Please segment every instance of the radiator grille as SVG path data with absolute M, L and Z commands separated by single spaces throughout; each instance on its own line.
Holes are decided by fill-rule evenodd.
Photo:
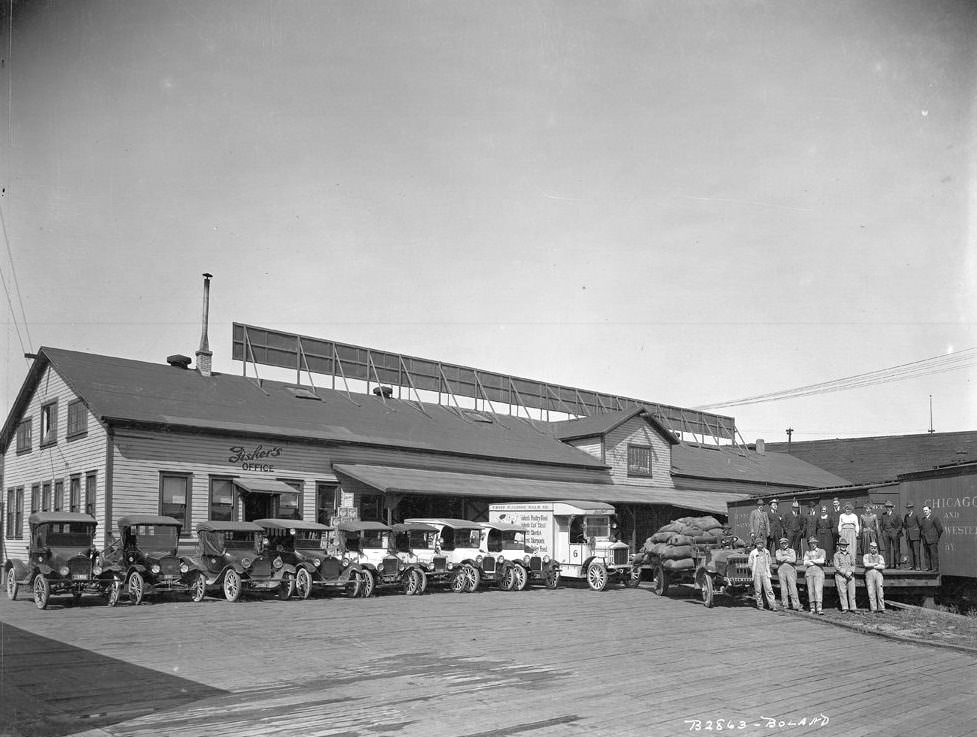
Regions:
M 485 573 L 493 574 L 496 570 L 496 560 L 493 556 L 488 556 L 483 559 L 482 564 L 482 568 Z
M 169 556 L 160 560 L 159 563 L 162 575 L 169 576 L 180 575 L 180 560 L 175 557 Z
M 532 556 L 530 559 L 530 570 L 535 572 L 542 570 L 542 558 L 538 556 Z
M 324 579 L 334 579 L 339 577 L 340 571 L 340 561 L 335 558 L 327 558 L 322 563 L 320 569 L 321 574 Z
M 433 560 L 435 572 L 443 572 L 447 570 L 446 562 L 447 562 L 445 557 L 435 557 Z
M 397 573 L 399 569 L 399 559 L 395 557 L 386 557 L 383 561 L 382 570 L 385 575 L 392 575 Z
M 255 560 L 248 572 L 250 576 L 258 578 L 271 577 L 272 566 L 271 561 L 259 558 Z
M 628 563 L 629 551 L 627 548 L 615 548 L 613 551 L 613 561 L 615 565 L 622 565 Z
M 68 563 L 70 574 L 72 578 L 87 579 L 91 577 L 91 562 L 88 558 L 72 558 Z

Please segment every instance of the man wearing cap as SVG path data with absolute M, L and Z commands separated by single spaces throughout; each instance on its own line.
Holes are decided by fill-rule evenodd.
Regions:
M 853 554 L 849 551 L 849 540 L 843 536 L 838 542 L 839 549 L 835 553 L 833 559 L 833 566 L 835 570 L 835 584 L 839 599 L 840 607 L 842 612 L 857 612 L 855 597 L 855 583 L 854 576 L 855 562 Z
M 777 498 L 770 501 L 768 513 L 767 511 L 768 520 L 767 547 L 771 554 L 776 550 L 779 544 L 779 539 L 784 535 L 783 523 L 783 519 L 779 513 L 778 502 Z
M 869 551 L 863 555 L 863 565 L 865 569 L 865 582 L 868 594 L 870 610 L 874 613 L 882 613 L 885 609 L 883 586 L 883 571 L 885 567 L 885 559 L 879 552 L 878 544 L 874 541 L 869 543 Z
M 901 554 L 900 547 L 900 537 L 902 529 L 902 521 L 899 516 L 894 513 L 894 504 L 891 500 L 884 503 L 885 510 L 879 521 L 881 533 L 880 547 L 882 552 L 891 566 L 898 568 Z
M 757 538 L 749 555 L 748 562 L 752 573 L 757 609 L 764 610 L 763 597 L 765 595 L 772 611 L 777 611 L 776 599 L 772 590 L 771 575 L 771 556 L 765 545 L 765 539 Z
M 778 565 L 777 571 L 781 595 L 781 601 L 784 609 L 792 608 L 798 611 L 802 610 L 798 594 L 795 564 L 797 560 L 797 555 L 794 549 L 789 546 L 789 539 L 782 536 L 779 540 L 779 547 L 776 551 L 775 558 Z
M 843 512 L 839 498 L 835 497 L 832 501 L 829 511 L 829 515 L 832 525 L 832 546 L 828 556 L 833 555 L 833 551 L 837 549 L 837 544 L 839 537 L 839 521 L 840 517 Z
M 939 571 L 939 540 L 943 533 L 943 526 L 941 520 L 933 514 L 929 506 L 922 506 L 923 516 L 919 521 L 921 542 L 925 554 L 928 571 Z
M 903 529 L 905 533 L 910 567 L 913 570 L 920 570 L 921 563 L 920 548 L 920 524 L 918 516 L 915 515 L 913 502 L 906 503 L 907 512 L 903 519 Z
M 808 540 L 808 549 L 804 556 L 803 563 L 805 567 L 805 578 L 808 600 L 811 613 L 823 615 L 822 602 L 824 575 L 823 569 L 826 559 L 824 549 L 820 548 L 817 536 L 810 536 Z
M 801 547 L 801 543 L 804 532 L 804 519 L 800 514 L 800 505 L 796 500 L 792 503 L 790 511 L 783 516 L 784 536 L 788 538 L 790 546 L 792 547 L 798 557 L 802 554 Z
M 751 545 L 759 539 L 766 543 L 766 539 L 769 533 L 769 526 L 767 514 L 764 508 L 764 502 L 760 497 L 756 501 L 756 507 L 750 514 L 750 523 Z

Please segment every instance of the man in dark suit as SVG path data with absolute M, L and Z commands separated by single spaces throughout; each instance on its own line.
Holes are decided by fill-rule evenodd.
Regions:
M 879 521 L 881 532 L 880 548 L 890 568 L 897 569 L 901 567 L 900 539 L 902 528 L 902 519 L 894 513 L 894 503 L 890 501 L 885 501 L 885 510 Z
M 839 527 L 840 517 L 843 512 L 839 498 L 835 497 L 832 501 L 832 506 L 828 511 L 832 529 L 832 537 L 834 550 L 837 550 L 840 533 Z
M 919 527 L 923 550 L 926 558 L 928 571 L 939 571 L 939 540 L 943 533 L 943 526 L 941 520 L 933 515 L 929 506 L 923 506 L 923 516 L 919 521 Z
M 817 532 L 816 525 L 818 517 L 818 513 L 817 502 L 813 500 L 808 503 L 809 505 L 808 512 L 803 516 L 804 524 L 804 535 L 803 539 L 807 548 L 810 549 L 809 544 L 810 538 L 815 537 Z
M 795 553 L 798 558 L 802 555 L 801 542 L 804 535 L 804 519 L 800 514 L 800 505 L 796 500 L 792 503 L 790 511 L 783 516 L 784 537 L 788 538 L 790 547 L 794 549 Z
M 767 511 L 768 520 L 767 547 L 772 556 L 776 550 L 779 544 L 779 539 L 784 536 L 783 519 L 778 510 L 778 499 L 773 499 L 770 503 L 768 513 Z
M 921 561 L 920 548 L 920 530 L 919 517 L 915 515 L 913 503 L 906 503 L 907 512 L 903 519 L 903 529 L 906 537 L 907 547 L 907 553 L 909 558 L 910 568 L 913 570 L 920 570 Z

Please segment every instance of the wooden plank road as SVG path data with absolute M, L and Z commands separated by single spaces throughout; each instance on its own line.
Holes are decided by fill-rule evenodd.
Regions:
M 68 734 L 65 724 L 87 737 L 304 735 L 465 737 L 701 734 L 721 730 L 741 735 L 977 735 L 973 706 L 977 693 L 977 658 L 968 654 L 883 639 L 835 627 L 807 614 L 758 612 L 753 606 L 720 604 L 707 611 L 689 589 L 664 598 L 653 595 L 645 585 L 635 591 L 616 587 L 600 593 L 577 587 L 509 593 L 491 590 L 462 596 L 438 591 L 417 598 L 388 593 L 371 600 L 328 598 L 304 602 L 252 599 L 233 604 L 212 598 L 198 605 L 184 600 L 107 608 L 96 599 L 39 612 L 30 601 L 0 600 L 0 621 L 6 634 L 0 664 L 0 735 Z

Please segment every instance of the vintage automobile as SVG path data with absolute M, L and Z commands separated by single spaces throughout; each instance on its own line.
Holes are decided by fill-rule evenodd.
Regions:
M 17 598 L 20 586 L 28 586 L 32 589 L 35 605 L 43 611 L 53 595 L 70 594 L 76 603 L 84 593 L 108 596 L 108 605 L 113 606 L 119 601 L 122 579 L 109 571 L 104 571 L 98 562 L 94 546 L 94 537 L 97 521 L 89 515 L 75 512 L 34 512 L 28 519 L 30 534 L 28 560 L 13 559 L 6 563 L 6 587 L 8 597 L 12 600 Z
M 200 602 L 211 588 L 220 587 L 227 601 L 237 601 L 244 590 L 277 593 L 283 598 L 288 598 L 293 593 L 295 581 L 295 566 L 287 563 L 274 549 L 262 545 L 262 527 L 252 522 L 207 521 L 197 525 L 198 547 L 195 555 L 187 559 L 196 570 L 190 575 L 191 599 Z
M 488 553 L 494 553 L 504 557 L 505 562 L 500 580 L 500 588 L 507 590 L 523 590 L 531 583 L 538 582 L 551 589 L 556 588 L 559 582 L 560 571 L 559 564 L 551 559 L 549 555 L 540 555 L 526 543 L 526 529 L 520 525 L 499 522 L 482 524 L 487 530 L 485 546 Z
M 129 515 L 118 520 L 119 537 L 102 552 L 100 558 L 103 571 L 112 573 L 123 581 L 123 588 L 132 604 L 139 605 L 147 594 L 172 591 L 190 592 L 191 572 L 196 570 L 188 559 L 177 555 L 179 535 L 182 524 L 172 517 L 147 515 Z
M 640 580 L 640 569 L 632 564 L 629 546 L 618 540 L 614 508 L 605 502 L 563 501 L 501 503 L 489 505 L 489 521 L 495 523 L 502 522 L 524 527 L 527 531 L 528 543 L 542 556 L 548 556 L 557 563 L 561 578 L 584 579 L 590 588 L 597 591 L 604 590 L 611 581 L 618 581 L 629 587 L 636 587 Z
M 254 522 L 263 528 L 265 536 L 263 543 L 266 550 L 273 550 L 288 565 L 294 567 L 294 595 L 306 600 L 317 589 L 343 591 L 352 598 L 358 595 L 364 578 L 363 570 L 359 564 L 331 548 L 333 528 L 319 523 L 290 519 L 264 518 Z
M 405 594 L 418 595 L 426 589 L 426 573 L 418 562 L 407 562 L 396 554 L 391 544 L 391 528 L 379 522 L 367 521 L 345 521 L 336 525 L 337 541 L 342 548 L 344 557 L 361 566 L 364 575 L 359 594 L 364 597 L 370 597 L 380 588 L 400 587 Z
M 438 529 L 437 548 L 446 559 L 446 567 L 449 572 L 448 585 L 454 593 L 472 592 L 476 590 L 485 576 L 494 580 L 497 572 L 497 557 L 482 551 L 482 538 L 485 529 L 481 523 L 467 520 L 447 518 L 410 518 L 405 523 L 425 523 Z
M 393 548 L 396 555 L 406 563 L 419 565 L 425 573 L 422 589 L 422 594 L 429 584 L 447 584 L 450 573 L 446 558 L 437 548 L 438 528 L 429 524 L 418 522 L 393 524 L 391 528 L 393 535 Z
M 693 544 L 692 549 L 693 567 L 685 570 L 669 570 L 661 559 L 652 553 L 646 554 L 641 566 L 651 569 L 651 588 L 655 594 L 664 596 L 673 584 L 689 584 L 699 591 L 705 608 L 713 608 L 716 595 L 725 595 L 730 597 L 743 596 L 753 591 L 752 577 L 744 542 L 731 533 L 723 536 L 718 544 Z

